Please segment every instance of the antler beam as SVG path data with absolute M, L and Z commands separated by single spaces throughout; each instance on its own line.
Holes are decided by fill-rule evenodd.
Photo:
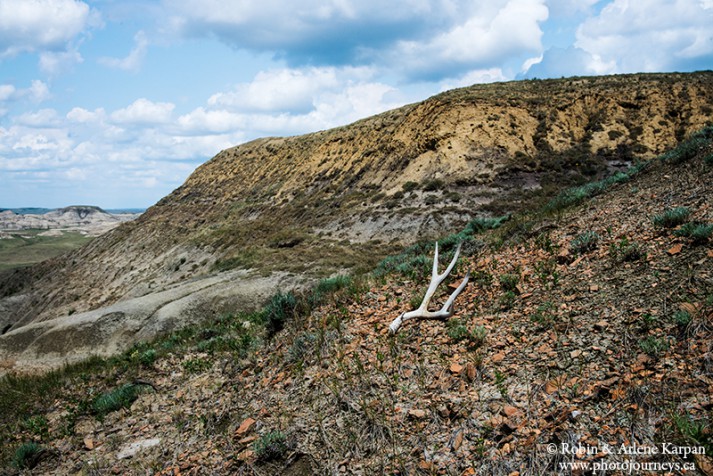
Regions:
M 454 267 L 459 255 L 462 243 L 459 244 L 452 260 L 446 269 L 442 274 L 438 274 L 438 243 L 436 242 L 431 281 L 421 304 L 418 309 L 408 312 L 403 313 L 392 322 L 389 327 L 390 333 L 395 335 L 404 321 L 414 318 L 434 319 L 447 318 L 452 316 L 453 312 L 453 305 L 456 298 L 463 290 L 469 281 L 470 271 L 467 272 L 463 280 L 456 290 L 451 295 L 441 309 L 437 311 L 428 311 L 428 306 L 437 288 L 445 279 Z

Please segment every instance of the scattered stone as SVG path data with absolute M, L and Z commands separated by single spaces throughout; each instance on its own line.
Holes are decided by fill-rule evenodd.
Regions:
M 151 439 L 140 440 L 126 445 L 121 448 L 117 455 L 117 459 L 125 459 L 133 457 L 137 453 L 142 450 L 148 448 L 159 445 L 161 440 L 158 438 L 153 438 Z

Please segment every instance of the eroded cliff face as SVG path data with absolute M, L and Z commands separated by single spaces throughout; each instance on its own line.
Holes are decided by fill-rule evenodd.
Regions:
M 183 185 L 135 220 L 116 229 L 66 257 L 0 278 L 0 326 L 15 329 L 25 324 L 92 309 L 154 292 L 184 281 L 234 268 L 251 268 L 263 273 L 279 271 L 318 276 L 340 269 L 372 264 L 392 245 L 409 243 L 457 229 L 473 217 L 517 210 L 550 191 L 609 173 L 635 160 L 654 157 L 713 120 L 713 73 L 659 74 L 502 83 L 458 89 L 339 128 L 298 137 L 261 139 L 223 151 L 196 170 Z

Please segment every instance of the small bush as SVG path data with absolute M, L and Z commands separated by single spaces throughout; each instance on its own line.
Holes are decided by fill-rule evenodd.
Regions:
M 666 351 L 669 347 L 669 346 L 665 339 L 652 336 L 650 336 L 645 339 L 639 342 L 639 346 L 643 352 L 647 354 L 652 357 L 658 357 L 662 353 Z
M 502 310 L 507 310 L 511 309 L 514 305 L 517 295 L 512 291 L 507 291 L 502 294 L 499 300 L 500 305 Z
M 408 181 L 402 185 L 402 188 L 404 192 L 410 192 L 418 188 L 418 183 L 412 181 Z
M 692 317 L 688 311 L 682 310 L 678 310 L 674 315 L 674 321 L 677 325 L 681 327 L 685 327 L 692 321 Z
M 684 223 L 688 218 L 691 212 L 687 207 L 678 207 L 666 211 L 660 214 L 654 215 L 652 218 L 653 225 L 658 228 L 673 228 Z
M 547 328 L 552 326 L 555 322 L 556 316 L 553 311 L 555 310 L 554 304 L 548 301 L 542 304 L 538 307 L 536 311 L 531 317 L 531 321 L 540 325 Z
M 696 421 L 688 414 L 684 415 L 674 415 L 673 418 L 675 424 L 682 436 L 686 439 L 689 444 L 692 444 L 704 446 L 707 455 L 713 452 L 713 432 L 711 432 L 710 422 L 706 421 Z
M 92 410 L 100 419 L 110 413 L 118 410 L 122 408 L 129 408 L 133 402 L 137 399 L 142 390 L 142 386 L 134 384 L 126 384 L 121 387 L 97 397 L 92 406 Z
M 209 360 L 205 359 L 197 358 L 189 359 L 182 362 L 182 365 L 185 370 L 190 373 L 199 373 L 207 370 L 211 368 L 212 364 Z
M 469 347 L 474 348 L 482 346 L 485 342 L 487 331 L 483 326 L 476 326 L 473 331 L 469 331 L 465 325 L 458 318 L 453 318 L 448 321 L 448 328 L 447 332 L 450 338 L 456 342 L 465 342 Z
M 352 277 L 340 275 L 330 278 L 322 279 L 313 290 L 309 298 L 310 305 L 315 306 L 323 303 L 327 296 L 331 295 L 345 288 L 349 288 L 353 283 Z
M 139 361 L 143 367 L 151 367 L 156 360 L 157 356 L 157 352 L 153 349 L 149 349 L 139 354 Z
M 702 244 L 708 241 L 713 231 L 713 224 L 708 225 L 703 223 L 699 223 L 689 222 L 680 227 L 678 230 L 674 231 L 674 235 L 682 237 L 689 238 L 694 244 Z
M 570 251 L 575 254 L 581 255 L 586 253 L 592 251 L 597 248 L 600 237 L 596 232 L 592 231 L 588 231 L 581 234 L 574 238 L 570 244 Z
M 47 420 L 44 416 L 40 415 L 32 416 L 28 418 L 22 422 L 22 426 L 26 428 L 29 432 L 41 438 L 49 437 L 49 428 Z
M 511 291 L 515 292 L 517 288 L 519 282 L 520 276 L 513 274 L 504 274 L 500 276 L 499 280 L 501 287 L 504 291 Z
M 308 333 L 303 333 L 295 338 L 292 345 L 288 351 L 287 356 L 287 361 L 291 363 L 298 363 L 303 361 L 308 354 L 313 350 L 316 339 L 315 335 Z
M 708 154 L 704 159 L 705 164 L 711 166 L 713 166 L 713 152 L 712 154 Z
M 15 452 L 13 459 L 13 466 L 18 469 L 32 469 L 38 464 L 43 450 L 41 446 L 34 442 L 27 442 L 29 443 L 22 444 Z
M 424 192 L 432 192 L 441 190 L 444 188 L 445 184 L 442 180 L 438 179 L 432 179 L 425 182 L 422 188 Z
M 269 336 L 273 336 L 283 328 L 286 321 L 293 318 L 297 315 L 298 302 L 296 296 L 291 292 L 285 293 L 279 292 L 273 296 L 264 308 L 262 313 L 265 325 Z
M 254 444 L 254 452 L 257 460 L 263 462 L 267 462 L 280 459 L 285 456 L 289 448 L 286 437 L 281 431 L 270 431 L 258 439 Z
M 624 237 L 617 243 L 612 243 L 609 250 L 610 256 L 614 261 L 621 262 L 627 262 L 636 261 L 646 257 L 646 253 L 639 244 L 633 242 L 629 242 L 628 238 Z

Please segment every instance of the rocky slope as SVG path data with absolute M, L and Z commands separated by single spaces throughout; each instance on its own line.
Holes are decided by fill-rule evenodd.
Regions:
M 264 474 L 455 475 L 713 474 L 713 248 L 713 127 L 704 134 L 638 171 L 569 191 L 536 212 L 513 216 L 500 230 L 479 234 L 465 233 L 441 240 L 443 254 L 458 240 L 465 240 L 464 255 L 450 279 L 456 284 L 469 268 L 473 279 L 455 303 L 455 315 L 448 321 L 408 321 L 395 337 L 387 334 L 390 321 L 418 304 L 429 275 L 432 243 L 383 262 L 377 273 L 359 285 L 344 286 L 334 294 L 310 295 L 311 311 L 297 313 L 280 329 L 265 333 L 260 320 L 245 314 L 223 315 L 212 323 L 133 349 L 109 365 L 88 364 L 45 380 L 47 387 L 13 379 L 0 383 L 0 408 L 21 422 L 0 418 L 0 428 L 8 457 L 29 440 L 41 445 L 20 460 L 42 474 Z M 106 396 L 123 388 L 136 389 L 126 401 L 107 410 Z M 444 284 L 434 298 L 433 308 L 444 302 L 453 287 Z M 24 390 L 23 412 L 17 411 L 16 389 Z
M 29 324 L 96 309 L 173 287 L 188 280 L 206 279 L 222 270 L 250 268 L 263 275 L 280 272 L 319 277 L 344 268 L 368 267 L 393 247 L 457 229 L 475 216 L 511 212 L 564 185 L 582 182 L 627 166 L 633 159 L 647 159 L 674 145 L 713 118 L 713 72 L 640 75 L 503 83 L 459 89 L 343 127 L 298 137 L 262 139 L 224 151 L 202 166 L 180 187 L 133 222 L 121 226 L 62 259 L 0 277 L 0 325 L 5 331 L 0 347 L 11 348 L 12 333 Z M 128 332 L 123 338 L 130 343 L 133 337 Z

